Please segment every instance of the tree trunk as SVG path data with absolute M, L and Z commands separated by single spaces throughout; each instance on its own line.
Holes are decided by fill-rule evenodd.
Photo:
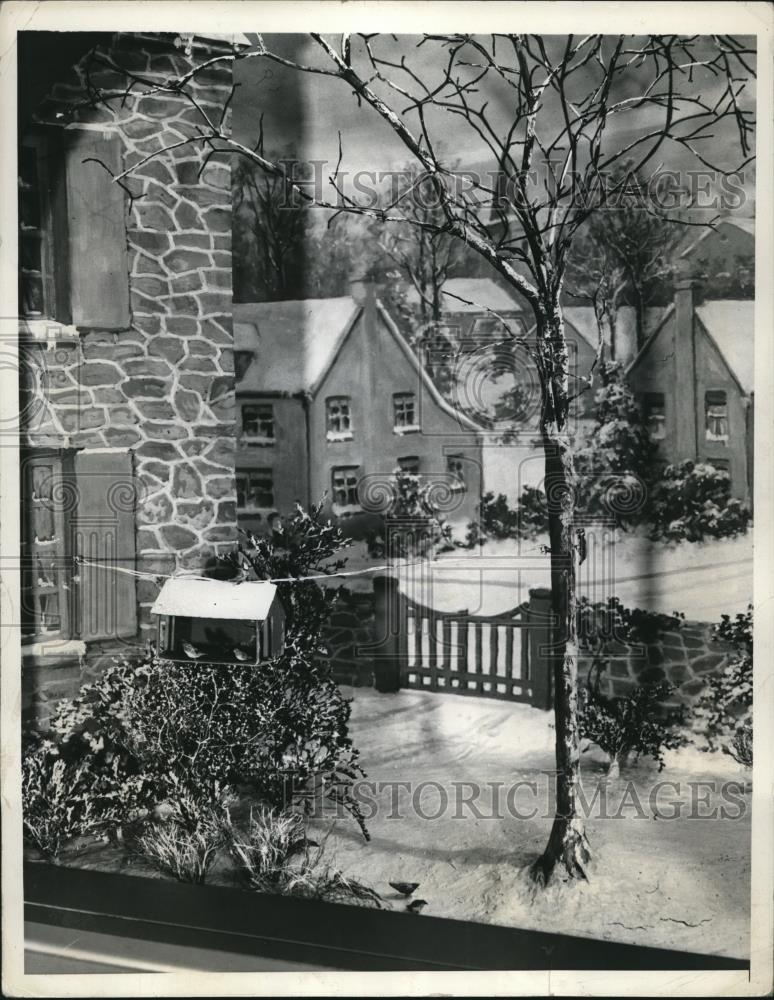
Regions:
M 547 383 L 549 405 L 544 407 L 540 423 L 545 457 L 545 491 L 547 496 L 551 563 L 552 607 L 556 630 L 551 656 L 553 668 L 556 748 L 556 806 L 554 823 L 546 849 L 532 867 L 533 878 L 540 883 L 547 884 L 558 865 L 560 876 L 566 879 L 587 878 L 585 867 L 591 856 L 577 794 L 580 781 L 580 753 L 577 715 L 578 703 L 578 650 L 576 605 L 575 470 L 566 422 L 568 405 L 567 352 L 560 309 L 555 304 L 540 339 L 550 345 L 551 371 L 560 373 Z

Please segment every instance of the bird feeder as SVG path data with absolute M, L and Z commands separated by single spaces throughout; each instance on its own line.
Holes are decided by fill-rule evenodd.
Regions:
M 235 583 L 223 581 L 174 578 L 165 582 L 151 610 L 158 618 L 158 650 L 161 658 L 186 663 L 228 664 L 241 663 L 254 665 L 277 656 L 284 650 L 285 616 L 275 585 L 268 582 L 249 582 Z

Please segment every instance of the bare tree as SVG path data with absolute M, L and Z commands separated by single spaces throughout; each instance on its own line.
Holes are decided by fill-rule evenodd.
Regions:
M 527 346 L 536 365 L 541 389 L 540 430 L 544 449 L 551 560 L 552 608 L 558 628 L 553 651 L 557 781 L 555 817 L 547 846 L 532 868 L 535 879 L 545 883 L 557 869 L 565 878 L 585 877 L 590 853 L 578 800 L 580 775 L 577 712 L 578 661 L 576 575 L 579 556 L 574 514 L 576 477 L 568 418 L 573 397 L 589 380 L 571 373 L 560 301 L 570 250 L 579 228 L 599 206 L 593 193 L 609 183 L 610 174 L 632 160 L 635 177 L 655 169 L 670 148 L 724 175 L 740 170 L 751 160 L 752 113 L 746 109 L 745 82 L 752 77 L 754 52 L 744 41 L 728 36 L 631 36 L 425 35 L 418 39 L 368 34 L 331 40 L 316 33 L 309 36 L 317 55 L 304 64 L 273 52 L 260 35 L 254 49 L 206 60 L 201 66 L 163 85 L 187 96 L 203 117 L 189 141 L 240 153 L 319 207 L 371 216 L 387 224 L 410 224 L 433 235 L 453 236 L 466 244 L 527 300 L 535 315 L 535 331 Z M 378 208 L 356 202 L 339 181 L 339 162 L 331 175 L 330 200 L 301 189 L 278 163 L 239 142 L 206 115 L 189 86 L 199 70 L 222 60 L 260 59 L 337 81 L 390 129 L 434 188 L 440 217 L 415 220 L 405 209 L 405 194 Z M 456 145 L 487 149 L 506 184 L 490 178 L 466 179 L 464 185 L 439 154 L 439 139 L 455 126 Z M 718 142 L 716 132 L 729 126 L 739 143 L 741 163 L 713 164 L 709 150 L 729 147 Z
M 663 209 L 655 192 L 649 192 L 647 180 L 634 175 L 629 164 L 613 175 L 614 198 L 602 201 L 576 236 L 568 260 L 566 288 L 592 302 L 599 326 L 610 337 L 611 355 L 615 359 L 615 326 L 619 306 L 625 302 L 634 306 L 637 348 L 645 341 L 646 309 L 667 285 L 673 270 L 672 258 L 684 233 L 684 227 Z M 669 190 L 669 199 L 675 199 L 676 191 Z
M 442 322 L 442 288 L 462 256 L 460 242 L 446 232 L 442 210 L 435 194 L 435 187 L 430 177 L 415 163 L 409 163 L 399 174 L 397 185 L 401 210 L 406 217 L 407 222 L 384 227 L 377 219 L 377 242 L 384 253 L 395 265 L 417 295 L 420 325 L 425 330 Z
M 283 178 L 268 174 L 253 162 L 243 159 L 236 164 L 232 186 L 234 197 L 235 281 L 239 298 L 266 301 L 301 297 L 304 274 L 304 251 L 309 222 L 309 204 L 290 192 Z M 298 158 L 289 154 L 282 162 L 284 171 L 300 180 Z

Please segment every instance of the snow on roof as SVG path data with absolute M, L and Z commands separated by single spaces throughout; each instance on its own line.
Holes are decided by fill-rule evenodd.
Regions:
M 151 610 L 152 614 L 204 618 L 247 620 L 265 620 L 276 594 L 276 586 L 270 582 L 254 581 L 236 583 L 214 580 L 204 580 L 180 577 L 168 579 L 164 584 Z
M 599 331 L 596 316 L 592 306 L 563 306 L 562 311 L 565 323 L 570 325 L 595 351 L 598 345 Z M 616 323 L 616 336 L 622 340 L 633 335 L 636 324 L 635 309 L 631 306 L 620 306 L 617 312 Z M 646 326 L 652 323 L 655 318 L 651 315 L 646 315 Z M 648 314 L 654 310 L 647 310 Z
M 711 336 L 732 372 L 745 392 L 749 394 L 754 391 L 754 300 L 710 300 L 695 308 L 696 313 L 707 331 Z
M 723 225 L 734 227 L 746 233 L 754 238 L 755 234 L 755 218 L 725 218 L 718 221 L 714 228 L 710 227 L 705 228 L 697 238 L 693 232 L 688 233 L 685 240 L 686 246 L 680 252 L 681 257 L 686 257 L 710 236 L 717 231 Z
M 288 393 L 313 392 L 326 372 L 361 308 L 351 296 L 337 298 L 300 300 L 260 303 L 234 304 L 235 336 L 235 349 L 259 352 L 237 385 L 241 392 L 284 392 Z
M 464 314 L 479 314 L 489 309 L 499 313 L 521 312 L 522 308 L 514 297 L 490 278 L 451 278 L 444 283 L 442 291 L 442 308 L 445 313 Z M 419 294 L 413 286 L 407 293 L 407 299 L 412 305 L 419 302 Z M 469 305 L 452 296 L 457 296 L 475 304 Z

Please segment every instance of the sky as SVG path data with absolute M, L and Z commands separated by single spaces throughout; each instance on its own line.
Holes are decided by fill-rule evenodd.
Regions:
M 400 141 L 370 106 L 359 107 L 350 87 L 341 80 L 295 71 L 261 59 L 248 59 L 236 64 L 240 89 L 234 103 L 234 135 L 250 145 L 257 139 L 261 114 L 267 151 L 295 147 L 303 158 L 326 161 L 325 177 L 332 171 L 338 156 L 338 134 L 342 133 L 342 169 L 348 172 L 393 170 L 411 158 Z M 469 166 L 492 162 L 484 143 L 458 117 L 439 110 L 428 114 L 429 129 L 444 158 Z M 395 40 L 384 35 L 374 43 L 383 54 L 398 62 L 403 56 L 424 80 L 438 80 L 445 56 L 437 42 L 417 47 L 418 36 L 399 35 Z M 265 46 L 282 55 L 308 65 L 328 66 L 327 57 L 307 35 L 264 35 Z M 728 169 L 741 159 L 731 123 L 727 121 L 696 145 L 700 152 Z M 608 133 L 615 144 L 628 142 L 660 120 L 659 108 L 647 108 L 614 117 Z M 511 93 L 507 86 L 489 86 L 470 99 L 487 104 L 497 130 L 504 130 L 511 121 Z M 687 151 L 667 142 L 651 165 L 673 169 L 702 168 Z M 710 97 L 718 92 L 718 84 L 706 71 L 698 69 L 692 82 L 682 81 L 683 92 Z M 641 90 L 643 74 L 633 69 L 618 79 L 610 98 L 618 101 Z M 559 122 L 558 108 L 549 105 L 540 122 L 545 135 Z M 587 90 L 595 71 L 591 66 L 578 74 L 576 97 Z M 362 39 L 353 36 L 353 64 L 365 71 Z M 399 111 L 409 102 L 383 87 L 381 93 Z M 752 173 L 748 168 L 746 214 L 752 214 L 753 194 Z M 754 107 L 754 93 L 748 89 L 740 98 L 746 108 Z M 564 36 L 545 39 L 549 50 L 565 43 Z M 393 78 L 414 88 L 407 76 L 398 69 L 393 71 Z M 418 128 L 416 115 L 409 114 L 405 119 L 412 129 Z M 341 36 L 326 36 L 338 51 Z M 701 40 L 696 45 L 700 57 L 707 49 Z M 513 61 L 513 57 L 501 49 L 501 59 Z M 614 41 L 611 37 L 604 42 L 611 47 Z

